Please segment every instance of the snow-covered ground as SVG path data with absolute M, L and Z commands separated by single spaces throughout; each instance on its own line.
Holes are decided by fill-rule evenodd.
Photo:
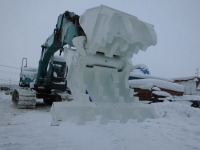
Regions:
M 135 120 L 131 120 L 124 124 L 122 124 L 115 122 L 111 122 L 106 125 L 100 125 L 98 121 L 92 122 L 87 122 L 86 125 L 77 125 L 71 122 L 64 122 L 59 126 L 50 126 L 51 123 L 50 106 L 45 106 L 41 103 L 38 104 L 36 109 L 30 110 L 20 110 L 15 108 L 12 103 L 11 97 L 0 92 L 0 149 L 3 150 L 69 150 L 132 150 L 140 150 L 200 150 L 200 108 L 193 108 L 189 106 L 191 104 L 184 102 L 167 102 L 151 104 L 150 106 L 154 108 L 158 117 L 155 119 L 147 119 L 142 122 L 138 122 Z

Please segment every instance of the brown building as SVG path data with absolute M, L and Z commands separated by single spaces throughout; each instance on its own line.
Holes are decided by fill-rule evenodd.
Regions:
M 169 98 L 175 96 L 182 96 L 184 92 L 184 86 L 181 85 L 176 83 L 173 83 L 173 80 L 149 75 L 141 74 L 136 74 L 132 73 L 130 78 L 129 83 L 130 88 L 134 89 L 134 96 L 140 97 L 138 98 L 140 99 L 138 100 L 143 101 L 160 102 L 167 98 Z

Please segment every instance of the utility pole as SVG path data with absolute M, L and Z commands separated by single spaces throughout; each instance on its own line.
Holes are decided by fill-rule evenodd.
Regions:
M 196 72 L 197 73 L 195 73 L 198 78 L 199 71 L 199 68 L 197 66 Z
M 10 83 L 10 90 L 11 88 L 11 79 L 9 79 Z

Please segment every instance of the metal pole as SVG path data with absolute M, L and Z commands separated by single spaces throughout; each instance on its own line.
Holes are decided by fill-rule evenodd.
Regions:
M 11 89 L 11 79 L 9 79 L 10 81 L 10 91 Z
M 198 77 L 199 72 L 199 68 L 197 66 L 196 73 L 195 73 L 197 76 Z

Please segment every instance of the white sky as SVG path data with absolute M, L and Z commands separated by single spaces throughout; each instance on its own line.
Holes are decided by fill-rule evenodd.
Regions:
M 53 31 L 57 22 L 58 15 L 66 11 L 66 10 L 75 12 L 76 14 L 81 15 L 86 9 L 98 6 L 102 4 L 125 12 L 138 17 L 141 20 L 154 25 L 157 35 L 158 42 L 156 46 L 149 47 L 146 52 L 139 52 L 139 54 L 134 56 L 132 60 L 134 64 L 147 64 L 152 75 L 171 78 L 172 77 L 182 77 L 195 75 L 195 69 L 200 66 L 200 0 L 122 0 L 99 0 L 97 1 L 91 0 L 16 0 L 0 0 L 0 65 L 6 65 L 20 68 L 21 64 L 21 60 L 24 56 L 28 58 L 28 66 L 37 67 L 41 51 L 41 45 L 45 42 L 47 38 Z M 0 66 L 0 81 L 10 79 L 15 81 L 19 81 L 19 70 L 15 69 L 11 69 Z

